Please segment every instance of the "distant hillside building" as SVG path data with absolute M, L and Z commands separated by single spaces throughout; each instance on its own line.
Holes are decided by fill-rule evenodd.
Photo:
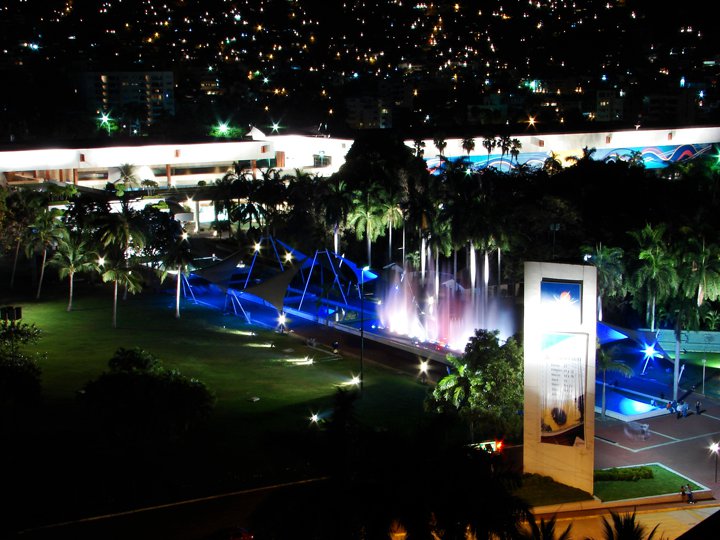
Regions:
M 128 125 L 135 123 L 140 131 L 148 127 L 165 115 L 175 115 L 174 80 L 173 73 L 168 71 L 109 71 L 84 73 L 83 80 L 86 99 L 98 114 L 107 113 L 118 119 L 122 118 Z

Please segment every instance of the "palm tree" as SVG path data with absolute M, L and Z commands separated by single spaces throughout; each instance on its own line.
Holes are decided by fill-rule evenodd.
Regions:
M 500 169 L 502 169 L 502 164 L 504 155 L 508 154 L 512 146 L 512 140 L 508 135 L 504 135 L 499 137 L 496 144 L 500 147 L 501 151 Z
M 353 202 L 354 208 L 348 216 L 348 225 L 355 230 L 357 239 L 361 241 L 364 237 L 367 242 L 367 264 L 371 266 L 371 245 L 381 233 L 383 229 L 382 209 L 368 191 L 364 193 L 357 191 L 354 195 Z
M 332 228 L 334 251 L 338 253 L 339 247 L 338 237 L 340 228 L 346 223 L 348 215 L 352 208 L 353 200 L 353 195 L 347 188 L 346 182 L 336 175 L 333 175 L 324 185 L 324 196 L 322 200 L 325 222 Z
M 413 142 L 413 146 L 415 153 L 416 157 L 422 158 L 424 155 L 424 151 L 426 144 L 423 140 L 419 139 L 415 139 Z
M 603 320 L 603 297 L 612 297 L 620 295 L 624 292 L 624 287 L 623 278 L 625 271 L 623 261 L 624 251 L 620 248 L 610 248 L 598 243 L 593 250 L 585 245 L 583 252 L 589 263 L 596 267 L 597 271 L 597 313 L 599 322 Z
M 232 221 L 238 221 L 252 230 L 254 222 L 259 230 L 262 226 L 263 220 L 265 214 L 264 209 L 258 200 L 258 191 L 260 184 L 250 173 L 239 176 L 232 184 L 240 201 L 238 205 L 234 207 L 231 218 Z
M 608 371 L 621 374 L 627 377 L 632 377 L 634 373 L 631 367 L 617 360 L 618 349 L 616 345 L 606 350 L 600 347 L 599 342 L 597 345 L 597 357 L 596 359 L 597 369 L 602 372 L 602 380 L 603 382 L 601 408 L 601 417 L 604 421 L 606 410 L 606 375 Z
M 43 206 L 47 202 L 43 193 L 30 189 L 20 188 L 10 191 L 6 198 L 6 209 L 8 213 L 8 217 L 7 221 L 4 225 L 6 238 L 14 245 L 14 250 L 13 262 L 10 280 L 10 289 L 14 288 L 14 284 L 21 244 L 28 238 L 31 231 L 30 226 L 35 220 L 38 213 L 42 210 Z
M 118 289 L 119 285 L 125 286 L 125 290 L 133 294 L 142 290 L 142 279 L 139 273 L 120 264 L 114 261 L 108 268 L 103 270 L 102 276 L 103 282 L 113 282 L 113 304 L 112 327 L 117 329 L 117 309 Z
M 113 258 L 125 260 L 129 257 L 129 251 L 131 246 L 136 250 L 141 250 L 145 243 L 145 240 L 140 226 L 137 221 L 135 212 L 131 210 L 127 212 L 119 213 L 112 213 L 104 216 L 99 228 L 99 240 L 103 247 L 108 248 L 114 251 Z
M 657 302 L 663 300 L 675 291 L 678 285 L 678 277 L 676 262 L 668 250 L 663 239 L 665 225 L 659 225 L 656 229 L 648 224 L 642 230 L 629 232 L 631 236 L 636 239 L 639 245 L 639 251 L 637 257 L 640 264 L 634 274 L 633 284 L 637 290 L 644 290 L 646 306 L 646 319 L 650 324 L 650 329 L 655 330 L 655 318 Z
M 511 156 L 511 162 L 514 157 L 517 166 L 518 158 L 519 154 L 522 147 L 520 140 L 516 138 L 512 138 L 510 142 L 510 147 L 509 152 Z
M 439 381 L 432 393 L 432 399 L 429 403 L 431 407 L 436 407 L 440 413 L 448 406 L 454 412 L 467 421 L 470 434 L 470 440 L 474 442 L 475 415 L 471 399 L 472 397 L 475 374 L 464 358 L 448 354 L 445 360 L 451 365 L 450 373 Z
M 562 170 L 562 164 L 558 158 L 558 156 L 555 152 L 551 152 L 549 156 L 544 160 L 543 165 L 543 170 L 550 176 L 554 175 Z
M 181 238 L 165 253 L 163 260 L 163 269 L 161 275 L 161 282 L 167 277 L 169 270 L 174 269 L 176 273 L 175 312 L 175 318 L 180 319 L 180 300 L 181 284 L 182 278 L 187 268 L 193 261 L 189 246 L 188 240 Z
M 690 298 L 695 297 L 698 308 L 703 305 L 704 300 L 714 301 L 720 297 L 720 250 L 716 244 L 706 244 L 704 238 L 699 239 L 691 236 L 686 242 L 687 248 L 683 251 L 681 272 L 683 279 L 684 292 Z
M 586 145 L 582 150 L 582 155 L 578 157 L 579 156 L 569 156 L 565 158 L 567 162 L 572 162 L 576 166 L 580 167 L 585 166 L 594 162 L 593 157 L 596 151 L 596 148 L 588 148 Z
M 74 277 L 77 272 L 83 272 L 93 270 L 95 266 L 94 260 L 95 254 L 88 250 L 87 242 L 79 235 L 70 233 L 64 228 L 59 239 L 58 247 L 50 262 L 52 265 L 57 266 L 60 278 L 63 279 L 67 277 L 69 281 L 69 298 L 67 308 L 67 312 L 72 311 L 74 283 Z
M 487 162 L 486 167 L 489 165 L 489 161 L 491 152 L 497 145 L 497 140 L 493 137 L 487 137 L 483 139 L 482 144 L 486 150 L 488 154 Z
M 571 540 L 570 532 L 573 524 L 569 524 L 563 532 L 557 535 L 556 530 L 556 516 L 552 516 L 547 522 L 542 518 L 539 525 L 534 517 L 529 520 L 528 522 L 530 529 L 528 532 L 520 535 L 521 540 Z
M 380 201 L 380 205 L 382 213 L 382 221 L 387 225 L 388 239 L 388 262 L 392 262 L 393 257 L 392 248 L 392 230 L 398 228 L 400 224 L 404 222 L 404 215 L 402 209 L 403 197 L 401 192 L 397 191 L 390 192 L 384 191 L 381 196 Z
M 231 217 L 235 204 L 234 200 L 235 190 L 233 183 L 238 179 L 234 172 L 228 172 L 221 178 L 215 180 L 212 189 L 212 199 L 215 216 L 215 222 L 218 223 L 220 213 L 225 212 L 229 221 Z
M 636 150 L 630 150 L 627 161 L 630 166 L 633 167 L 644 169 L 645 167 L 644 157 L 643 156 L 642 151 Z
M 32 234 L 29 242 L 26 247 L 26 254 L 29 256 L 36 251 L 40 250 L 42 253 L 41 269 L 36 296 L 39 300 L 41 292 L 47 260 L 47 252 L 50 247 L 55 244 L 60 237 L 63 225 L 59 219 L 61 212 L 56 209 L 43 208 L 37 215 L 32 225 Z
M 119 166 L 119 171 L 120 175 L 117 181 L 112 184 L 115 186 L 117 196 L 122 197 L 127 189 L 140 187 L 141 184 L 141 180 L 136 172 L 136 168 L 134 165 L 126 163 Z
M 462 145 L 463 150 L 465 150 L 469 158 L 471 152 L 475 149 L 475 139 L 471 137 L 470 137 L 462 139 L 461 147 Z
M 645 526 L 637 522 L 636 516 L 635 512 L 622 515 L 610 510 L 612 523 L 604 517 L 602 519 L 604 540 L 653 540 L 660 524 L 656 525 L 648 534 Z
M 439 156 L 444 156 L 444 151 L 447 145 L 446 139 L 445 139 L 444 135 L 439 134 L 434 137 L 433 142 L 439 153 Z
M 264 220 L 266 235 L 270 236 L 270 228 L 274 226 L 277 219 L 281 214 L 281 210 L 285 205 L 287 201 L 287 187 L 288 177 L 282 178 L 278 170 L 273 168 L 265 170 L 261 170 L 262 177 L 255 191 L 255 197 L 258 203 L 262 208 L 262 216 Z M 296 168 L 294 178 L 302 184 L 311 185 L 314 179 L 314 174 Z

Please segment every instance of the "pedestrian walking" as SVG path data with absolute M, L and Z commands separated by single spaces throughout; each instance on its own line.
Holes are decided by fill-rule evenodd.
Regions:
M 702 410 L 702 405 L 700 401 L 698 400 L 696 403 L 695 407 L 697 416 L 698 415 L 700 415 Z
M 683 417 L 687 417 L 688 410 L 689 406 L 688 406 L 687 402 L 683 402 L 682 407 L 682 415 Z

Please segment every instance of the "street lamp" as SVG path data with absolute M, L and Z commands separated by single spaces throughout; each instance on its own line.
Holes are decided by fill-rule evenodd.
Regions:
M 363 368 L 364 352 L 364 276 L 366 271 L 369 270 L 369 266 L 364 266 L 361 270 L 361 285 L 360 308 L 361 315 L 360 316 L 360 336 L 361 340 L 360 351 L 360 396 L 363 392 L 364 376 Z
M 716 442 L 715 442 L 710 445 L 710 450 L 715 456 L 715 483 L 717 483 L 718 467 L 718 455 L 720 452 L 720 443 Z
M 420 381 L 424 384 L 426 383 L 427 379 L 428 372 L 429 366 L 429 359 L 427 360 L 420 360 L 419 366 L 418 368 L 420 372 Z

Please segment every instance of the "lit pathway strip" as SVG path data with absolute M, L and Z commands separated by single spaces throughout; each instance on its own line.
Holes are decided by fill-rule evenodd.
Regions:
M 595 437 L 601 441 L 618 447 L 633 453 L 637 453 L 662 447 L 685 442 L 702 438 L 706 438 L 720 434 L 720 431 L 718 431 L 699 435 L 682 439 L 677 439 L 642 448 L 636 449 L 630 448 L 616 442 L 609 441 L 599 437 Z
M 682 439 L 679 439 L 666 434 L 652 430 L 649 430 L 649 432 L 659 436 L 666 437 L 664 438 L 670 439 L 674 441 L 678 441 Z

